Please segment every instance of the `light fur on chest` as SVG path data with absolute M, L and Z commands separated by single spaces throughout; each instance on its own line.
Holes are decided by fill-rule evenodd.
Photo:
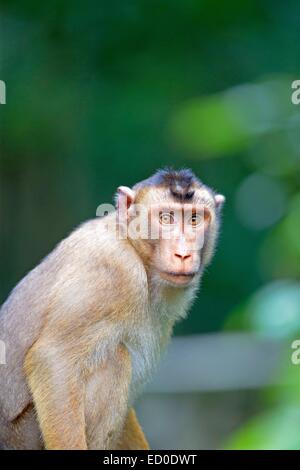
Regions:
M 114 350 L 121 342 L 126 346 L 131 356 L 132 368 L 132 375 L 129 402 L 132 403 L 151 377 L 156 368 L 160 358 L 170 339 L 175 322 L 186 315 L 188 309 L 191 301 L 194 295 L 192 291 L 186 291 L 167 299 L 162 297 L 159 292 L 155 292 L 151 301 L 132 316 L 132 320 L 123 325 L 114 324 L 104 321 L 99 324 L 99 337 L 92 351 L 87 363 L 88 368 L 92 373 L 96 373 L 99 366 L 109 355 L 114 353 Z
M 150 379 L 157 366 L 161 356 L 165 350 L 169 342 L 174 325 L 178 320 L 186 315 L 193 294 L 190 292 L 178 296 L 171 300 L 162 302 L 162 301 L 153 302 L 149 307 L 148 311 L 142 313 L 139 321 L 127 336 L 124 342 L 131 355 L 132 365 L 132 400 L 139 394 L 143 387 Z

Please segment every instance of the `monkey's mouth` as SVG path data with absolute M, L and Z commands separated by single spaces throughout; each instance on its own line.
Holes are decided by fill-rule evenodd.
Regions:
M 174 284 L 179 285 L 183 285 L 187 284 L 196 276 L 197 272 L 177 272 L 161 271 L 160 275 L 161 275 L 162 279 L 166 280 Z

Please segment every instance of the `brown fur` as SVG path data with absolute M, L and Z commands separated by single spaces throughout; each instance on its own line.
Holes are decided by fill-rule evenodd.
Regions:
M 123 430 L 118 443 L 117 448 L 119 450 L 145 450 L 149 449 L 149 445 L 146 439 L 136 416 L 135 412 L 132 408 L 128 414 L 124 425 Z

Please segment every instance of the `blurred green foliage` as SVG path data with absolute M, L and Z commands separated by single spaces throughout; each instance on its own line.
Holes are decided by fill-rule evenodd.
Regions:
M 300 171 L 300 108 L 291 103 L 291 82 L 300 78 L 299 31 L 300 3 L 296 0 L 277 2 L 252 0 L 219 2 L 210 0 L 165 1 L 127 0 L 98 1 L 64 0 L 49 2 L 0 0 L 0 77 L 7 84 L 7 105 L 1 106 L 0 203 L 1 232 L 0 301 L 4 300 L 14 284 L 75 226 L 86 219 L 94 217 L 98 204 L 111 201 L 116 187 L 121 184 L 130 185 L 152 173 L 156 168 L 167 165 L 191 167 L 203 181 L 226 195 L 223 226 L 216 256 L 203 281 L 202 291 L 189 318 L 177 327 L 177 332 L 183 334 L 230 329 L 246 329 L 262 334 L 295 338 L 300 329 Z M 258 418 L 230 444 L 234 447 L 300 447 L 300 437 L 289 438 L 287 430 L 299 423 L 299 403 L 286 403 L 281 396 L 276 398 L 277 412 L 271 406 L 277 391 L 266 395 L 266 418 Z

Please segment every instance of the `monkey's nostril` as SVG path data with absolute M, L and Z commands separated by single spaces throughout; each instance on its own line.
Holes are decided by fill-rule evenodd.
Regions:
M 185 260 L 191 257 L 191 254 L 185 254 L 175 253 L 175 257 L 177 257 L 184 261 Z

